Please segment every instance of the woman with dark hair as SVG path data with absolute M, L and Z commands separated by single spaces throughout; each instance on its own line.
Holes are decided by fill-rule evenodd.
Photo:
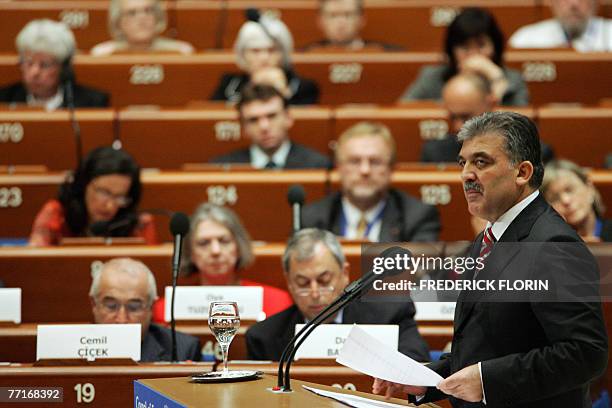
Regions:
M 423 67 L 416 79 L 400 98 L 400 102 L 428 99 L 441 100 L 442 89 L 447 80 L 459 73 L 472 72 L 481 75 L 489 81 L 494 95 L 499 105 L 518 106 L 527 105 L 529 101 L 529 95 L 527 87 L 521 76 L 520 72 L 503 66 L 504 38 L 493 15 L 484 9 L 476 8 L 467 8 L 458 14 L 449 26 L 446 33 L 445 44 L 446 63 L 439 65 L 430 65 Z
M 254 257 L 250 236 L 235 213 L 231 209 L 209 203 L 204 203 L 197 208 L 191 217 L 189 234 L 185 237 L 182 256 L 182 274 L 187 276 L 197 274 L 199 285 L 222 285 L 261 286 L 263 290 L 263 312 L 268 317 L 285 309 L 293 304 L 293 300 L 287 291 L 281 289 L 242 278 L 239 272 L 253 263 Z M 153 309 L 153 319 L 157 322 L 163 322 L 165 303 L 163 297 L 155 303 Z
M 612 241 L 612 221 L 603 218 L 605 208 L 601 196 L 594 185 L 585 169 L 568 160 L 555 160 L 546 165 L 543 181 L 540 190 L 544 197 L 548 202 L 582 238 L 585 242 L 607 242 Z
M 142 237 L 148 245 L 157 243 L 155 228 L 151 214 L 138 214 L 137 208 L 141 197 L 140 168 L 131 156 L 123 150 L 117 150 L 111 147 L 100 147 L 91 151 L 78 167 L 71 178 L 60 187 L 58 198 L 48 201 L 37 215 L 34 222 L 30 238 L 30 244 L 36 246 L 58 245 L 63 237 L 78 237 L 99 235 L 121 237 Z

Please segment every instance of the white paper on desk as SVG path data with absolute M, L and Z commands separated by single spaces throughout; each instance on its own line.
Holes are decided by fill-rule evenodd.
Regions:
M 438 374 L 424 365 L 397 351 L 386 346 L 354 324 L 336 361 L 343 365 L 370 376 L 401 384 L 420 386 L 436 386 L 443 378 Z
M 325 397 L 333 399 L 351 407 L 360 408 L 404 408 L 407 406 L 371 399 L 349 394 L 346 394 L 328 391 L 304 385 L 302 385 L 303 388 L 316 394 Z

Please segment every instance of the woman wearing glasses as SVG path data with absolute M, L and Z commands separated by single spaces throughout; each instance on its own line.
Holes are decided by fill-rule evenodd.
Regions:
M 263 287 L 263 312 L 268 316 L 280 312 L 293 304 L 291 296 L 284 290 L 249 280 L 240 277 L 240 271 L 250 265 L 254 259 L 251 240 L 248 233 L 235 213 L 228 208 L 206 203 L 199 206 L 191 217 L 190 232 L 185 239 L 182 261 L 182 274 L 187 275 L 197 274 L 199 285 L 225 285 L 258 286 Z M 162 298 L 154 306 L 154 321 L 163 323 L 164 307 L 164 302 Z
M 58 198 L 48 201 L 36 216 L 30 237 L 30 244 L 36 246 L 58 245 L 62 238 L 92 236 L 96 234 L 118 237 L 142 237 L 148 245 L 157 243 L 156 233 L 152 216 L 144 213 L 139 214 L 137 210 L 141 195 L 140 168 L 134 160 L 127 152 L 109 147 L 99 147 L 90 152 L 78 167 L 73 176 L 60 187 Z
M 125 52 L 167 52 L 185 54 L 190 54 L 194 52 L 193 46 L 186 42 L 164 37 L 160 35 L 167 27 L 167 17 L 160 0 L 111 0 L 108 15 L 108 25 L 110 33 L 113 39 L 96 45 L 91 51 L 91 55 L 102 56 Z

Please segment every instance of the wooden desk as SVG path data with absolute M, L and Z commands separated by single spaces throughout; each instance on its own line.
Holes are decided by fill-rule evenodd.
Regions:
M 142 105 L 180 106 L 194 100 L 207 100 L 212 94 L 223 72 L 237 72 L 232 52 L 198 54 L 190 56 L 172 55 L 116 55 L 107 57 L 77 56 L 75 60 L 75 70 L 80 83 L 86 84 L 111 92 L 113 106 Z M 364 103 L 387 104 L 394 103 L 415 78 L 423 65 L 440 63 L 443 57 L 439 52 L 359 53 L 328 53 L 295 53 L 293 60 L 296 71 L 302 76 L 317 81 L 321 91 L 321 105 L 335 105 L 349 103 Z M 612 53 L 579 53 L 571 51 L 548 51 L 534 50 L 507 52 L 505 58 L 509 66 L 520 70 L 528 83 L 533 105 L 557 102 L 577 102 L 585 104 L 596 104 L 600 99 L 611 96 L 612 82 L 609 73 Z M 7 82 L 18 80 L 17 55 L 0 56 L 0 77 Z
M 185 163 L 205 163 L 214 157 L 250 145 L 250 140 L 242 132 L 235 108 L 227 108 L 220 106 L 216 109 L 156 110 L 123 110 L 119 112 L 119 123 L 121 139 L 125 149 L 133 154 L 137 162 L 144 167 L 155 167 L 165 169 L 178 169 Z M 329 144 L 332 134 L 332 110 L 328 108 L 310 107 L 308 108 L 291 108 L 290 113 L 295 121 L 290 133 L 292 140 L 315 149 L 325 155 L 329 154 Z
M 178 376 L 186 377 L 196 373 L 212 370 L 212 363 L 172 364 L 163 363 L 159 364 L 146 364 L 130 366 L 123 365 L 117 366 L 69 366 L 35 367 L 31 365 L 16 364 L 6 367 L 0 367 L 0 387 L 63 387 L 64 403 L 57 406 L 68 406 L 75 407 L 84 405 L 90 407 L 124 407 L 131 406 L 133 399 L 133 382 L 138 379 Z M 40 407 L 42 403 L 19 403 L 19 407 Z
M 36 361 L 36 336 L 38 323 L 25 323 L 14 326 L 0 326 L 0 362 L 27 363 L 32 363 Z M 220 348 L 209 328 L 205 320 L 200 324 L 177 322 L 177 331 L 199 337 L 203 356 L 208 362 L 214 356 L 218 362 L 222 360 L 222 356 Z M 443 350 L 452 339 L 453 333 L 452 323 L 445 322 L 445 325 L 429 325 L 418 323 L 418 331 L 428 344 L 430 350 Z M 247 352 L 245 338 L 246 331 L 250 328 L 253 322 L 242 322 L 239 330 L 231 345 L 229 355 L 230 360 L 247 360 Z
M 56 111 L 52 112 L 25 110 L 12 111 L 0 110 L 0 165 L 31 165 L 42 164 L 51 170 L 59 170 L 74 169 L 76 165 L 76 154 L 75 139 L 68 112 L 64 111 Z M 81 137 L 84 155 L 95 147 L 103 145 L 110 145 L 113 141 L 113 129 L 115 117 L 115 112 L 111 110 L 90 110 L 84 109 L 76 111 L 76 119 L 79 123 L 81 130 Z
M 303 184 L 307 194 L 307 204 L 323 197 L 328 189 L 326 185 L 326 172 L 318 170 L 307 171 L 225 171 L 194 173 L 154 172 L 143 172 L 142 179 L 144 186 L 140 209 L 161 209 L 191 213 L 198 204 L 207 201 L 232 207 L 241 217 L 245 226 L 255 240 L 284 241 L 288 237 L 291 227 L 291 215 L 289 205 L 285 204 L 287 191 L 291 184 Z M 443 241 L 471 240 L 473 236 L 470 225 L 459 173 L 454 167 L 450 170 L 444 169 L 433 171 L 431 167 L 423 167 L 423 170 L 395 171 L 392 180 L 393 187 L 407 192 L 429 204 L 437 205 L 440 212 L 443 229 L 440 236 Z M 2 234 L 7 237 L 28 237 L 34 217 L 46 200 L 56 196 L 58 186 L 63 180 L 63 175 L 58 173 L 41 175 L 0 175 L 0 187 L 6 196 L 5 201 L 0 201 L 0 214 L 3 224 Z M 592 177 L 605 202 L 612 202 L 612 172 L 602 170 L 592 172 Z M 169 241 L 168 221 L 166 217 L 158 215 L 155 220 L 161 238 Z M 339 180 L 336 172 L 331 172 L 331 190 L 338 188 Z
M 612 128 L 612 108 L 586 108 L 564 107 L 539 108 L 537 121 L 542 139 L 553 146 L 557 157 L 570 159 L 583 166 L 603 167 L 607 155 L 612 153 L 612 139 L 607 136 Z

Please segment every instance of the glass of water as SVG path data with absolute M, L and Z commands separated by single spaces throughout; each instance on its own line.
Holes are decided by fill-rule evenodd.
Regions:
M 224 366 L 223 373 L 224 376 L 228 375 L 228 353 L 229 347 L 240 325 L 240 320 L 237 302 L 211 302 L 210 305 L 208 318 L 209 326 L 221 348 Z

